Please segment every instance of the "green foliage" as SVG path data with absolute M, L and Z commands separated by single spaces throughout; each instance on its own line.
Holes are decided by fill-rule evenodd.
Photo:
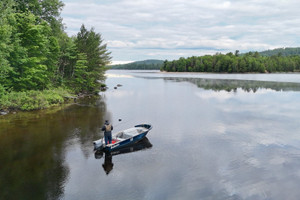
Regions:
M 64 5 L 61 0 L 15 0 L 16 3 L 15 6 L 17 13 L 25 13 L 29 11 L 30 12 L 37 17 L 40 22 L 45 21 L 50 25 L 53 35 L 58 36 L 61 32 L 63 28 L 62 21 L 60 17 L 60 13 Z
M 7 93 L 6 92 L 6 91 L 4 86 L 0 84 L 0 98 Z
M 84 25 L 82 25 L 80 31 L 77 35 L 76 40 L 75 38 L 75 43 L 79 52 L 81 53 L 85 53 L 87 55 L 87 59 L 88 63 L 87 62 L 88 69 L 89 71 L 93 71 L 95 70 L 100 71 L 99 68 L 104 65 L 108 64 L 111 58 L 110 56 L 110 52 L 108 52 L 106 48 L 106 44 L 101 44 L 104 42 L 103 41 L 100 34 L 94 32 L 94 28 L 93 28 L 89 31 L 86 29 Z
M 74 73 L 74 68 L 76 63 L 77 57 L 77 48 L 75 44 L 74 39 L 67 36 L 67 34 L 62 34 L 59 40 L 60 51 L 59 60 L 59 67 L 57 83 L 58 85 L 64 84 L 65 80 L 67 80 L 71 79 Z
M 271 50 L 263 51 L 264 52 L 260 52 L 258 53 L 262 56 L 279 56 L 277 55 L 286 56 L 300 55 L 300 49 L 299 47 L 297 48 L 279 48 Z
M 235 54 L 229 53 L 225 55 L 218 53 L 212 56 L 209 55 L 197 57 L 181 58 L 179 60 L 167 61 L 163 63 L 162 71 L 190 72 L 205 72 L 228 73 L 239 73 L 256 72 L 260 73 L 271 72 L 292 72 L 300 70 L 300 56 L 285 56 L 285 57 L 278 55 L 277 56 L 265 57 L 261 56 L 258 52 L 251 52 L 241 55 L 236 50 Z
M 71 38 L 64 31 L 60 14 L 63 4 L 60 0 L 2 0 L 0 3 L 0 93 L 1 109 L 15 109 L 28 110 L 44 108 L 63 101 L 62 95 L 57 94 L 56 90 L 52 93 L 53 88 L 61 87 L 68 88 L 73 92 L 82 93 L 94 93 L 99 91 L 102 83 L 98 80 L 104 80 L 105 65 L 110 62 L 110 52 L 108 52 L 100 34 L 94 32 L 94 29 L 87 31 L 83 25 L 77 37 Z
M 106 48 L 106 44 L 102 44 L 103 42 L 100 34 L 94 32 L 93 27 L 89 32 L 82 24 L 80 31 L 75 39 L 75 43 L 78 51 L 79 52 L 78 56 L 78 60 L 74 69 L 74 74 L 79 74 L 79 76 L 74 76 L 76 80 L 72 81 L 75 82 L 79 83 L 83 81 L 82 77 L 86 78 L 85 83 L 86 85 L 81 87 L 80 92 L 87 93 L 93 93 L 98 91 L 101 85 L 100 81 L 105 79 L 104 78 L 105 65 L 109 63 L 111 58 L 110 53 Z M 86 55 L 85 59 L 82 55 Z
M 51 34 L 51 29 L 49 25 L 44 21 L 38 23 L 37 17 L 32 14 L 28 12 L 27 13 L 15 13 L 16 22 L 15 31 L 18 36 L 17 40 L 18 42 L 19 51 L 14 52 L 11 58 L 12 62 L 12 66 L 14 69 L 13 79 L 14 83 L 14 90 L 22 91 L 30 89 L 41 90 L 49 87 L 50 85 L 51 78 L 56 70 L 56 65 L 58 57 L 58 44 L 55 38 Z
M 7 86 L 7 87 L 11 85 L 11 80 L 9 79 L 9 75 L 12 71 L 12 68 L 9 62 L 8 58 L 10 54 L 13 50 L 13 47 L 11 39 L 13 27 L 12 27 L 11 23 L 14 19 L 13 15 L 14 13 L 12 8 L 13 4 L 13 0 L 4 0 L 0 2 L 0 85 Z
M 64 103 L 65 99 L 66 98 L 71 96 L 71 95 L 67 90 L 60 88 L 53 90 L 36 91 L 34 90 L 29 90 L 25 92 L 16 92 L 14 91 L 0 96 L 0 110 L 4 110 L 8 109 L 13 110 L 32 110 L 48 108 L 50 106 L 54 104 L 59 104 Z M 0 93 L 1 91 L 1 86 L 0 88 Z
M 89 74 L 87 64 L 87 58 L 86 54 L 82 53 L 81 52 L 78 56 L 74 70 L 74 77 L 71 82 L 71 84 L 77 93 L 85 91 L 87 91 L 88 85 L 88 78 Z

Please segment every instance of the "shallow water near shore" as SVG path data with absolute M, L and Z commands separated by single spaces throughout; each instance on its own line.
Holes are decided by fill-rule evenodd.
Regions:
M 157 71 L 129 71 L 109 70 L 106 82 L 109 88 L 96 99 L 88 99 L 73 105 L 61 108 L 0 116 L 0 199 L 254 199 L 298 199 L 300 195 L 300 125 L 300 74 L 233 74 L 161 73 Z M 102 137 L 101 126 L 105 119 L 109 119 L 114 125 L 114 133 L 141 123 L 151 123 L 153 127 L 143 142 L 110 155 L 94 153 L 92 142 Z

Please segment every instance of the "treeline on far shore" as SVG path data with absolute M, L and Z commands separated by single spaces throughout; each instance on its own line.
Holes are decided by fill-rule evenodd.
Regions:
M 208 55 L 196 57 L 196 56 L 185 58 L 181 57 L 180 59 L 171 61 L 164 61 L 161 71 L 174 72 L 204 72 L 227 73 L 245 73 L 252 72 L 261 73 L 284 72 L 300 72 L 300 55 L 283 56 L 280 52 L 276 55 L 268 56 L 263 56 L 256 52 L 251 52 L 244 54 L 240 55 L 238 50 L 233 53 L 232 52 L 225 54 L 218 53 L 214 55 Z
M 159 60 L 149 59 L 151 60 L 138 61 L 130 63 L 125 64 L 113 65 L 109 66 L 110 69 L 117 69 L 134 70 L 160 70 L 161 67 L 164 61 L 163 60 Z
M 42 109 L 54 104 L 62 103 L 67 98 L 77 95 L 97 93 L 104 84 L 106 65 L 111 61 L 110 52 L 107 50 L 100 33 L 96 33 L 92 27 L 89 31 L 83 24 L 77 34 L 71 37 L 66 34 L 60 13 L 64 5 L 61 0 L 29 1 L 1 0 L 0 5 L 0 112 L 11 110 L 27 110 Z

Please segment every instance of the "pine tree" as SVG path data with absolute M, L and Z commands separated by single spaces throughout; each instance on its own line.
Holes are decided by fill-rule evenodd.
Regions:
M 82 25 L 80 31 L 77 35 L 75 42 L 78 52 L 86 54 L 87 58 L 87 71 L 89 72 L 89 76 L 90 80 L 95 82 L 92 84 L 90 81 L 89 85 L 91 86 L 89 90 L 90 92 L 92 87 L 95 93 L 98 89 L 100 86 L 99 80 L 104 80 L 105 65 L 109 63 L 111 58 L 110 56 L 110 52 L 108 52 L 106 44 L 103 44 L 103 41 L 101 37 L 101 34 L 97 33 L 96 34 L 93 27 L 89 32 L 84 25 Z

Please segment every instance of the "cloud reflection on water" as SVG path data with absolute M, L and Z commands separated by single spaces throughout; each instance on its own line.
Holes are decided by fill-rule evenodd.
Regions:
M 202 165 L 205 162 L 214 163 L 203 165 L 216 167 L 217 175 L 208 175 L 211 180 L 219 180 L 216 182 L 210 182 L 204 179 L 200 178 L 200 182 L 214 187 L 217 190 L 213 192 L 200 186 L 198 194 L 206 199 L 204 194 L 209 192 L 211 198 L 223 199 L 298 199 L 296 186 L 300 179 L 300 170 L 296 169 L 300 164 L 299 135 L 300 130 L 298 125 L 295 121 L 295 114 L 300 112 L 299 91 L 300 89 L 299 84 L 260 82 L 262 81 L 240 81 L 236 85 L 236 81 L 228 80 L 209 80 L 168 78 L 167 81 L 186 82 L 190 82 L 196 85 L 201 90 L 195 90 L 194 94 L 200 99 L 205 101 L 216 110 L 215 123 L 211 126 L 211 131 L 202 137 L 202 143 L 194 144 L 216 152 L 207 152 L 209 156 L 202 157 Z M 193 157 L 189 162 L 197 162 Z M 199 183 L 199 180 L 195 180 L 194 184 Z M 191 199 L 195 196 L 186 195 Z M 208 171 L 206 168 L 201 170 Z

